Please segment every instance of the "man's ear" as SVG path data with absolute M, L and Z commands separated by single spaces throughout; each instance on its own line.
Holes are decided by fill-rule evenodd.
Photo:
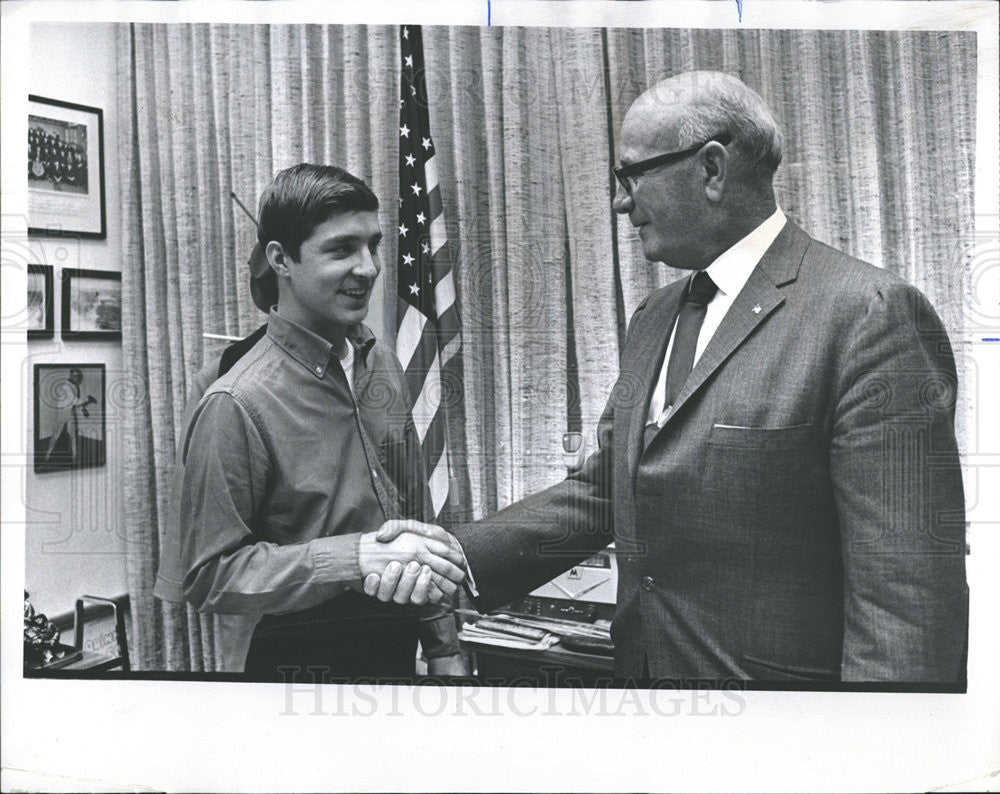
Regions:
M 285 277 L 289 276 L 288 269 L 289 258 L 280 242 L 272 240 L 268 242 L 265 248 L 265 255 L 271 268 L 274 270 L 278 277 Z
M 704 184 L 707 198 L 713 202 L 721 201 L 729 174 L 730 163 L 728 150 L 720 142 L 714 141 L 706 145 L 701 153 Z

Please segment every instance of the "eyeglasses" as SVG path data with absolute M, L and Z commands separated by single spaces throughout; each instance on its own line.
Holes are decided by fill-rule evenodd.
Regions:
M 682 151 L 667 153 L 633 163 L 613 167 L 613 172 L 619 183 L 626 192 L 631 195 L 633 186 L 632 180 L 644 173 L 657 167 L 678 161 L 698 151 L 708 143 L 713 142 L 718 142 L 725 146 L 731 142 L 732 138 L 729 133 L 722 133 Z

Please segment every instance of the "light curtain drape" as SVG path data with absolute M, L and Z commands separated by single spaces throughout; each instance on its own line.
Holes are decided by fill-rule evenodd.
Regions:
M 424 27 L 424 41 L 431 122 L 464 327 L 465 448 L 456 450 L 456 462 L 468 465 L 471 487 L 461 511 L 480 516 L 561 478 L 560 437 L 567 429 L 583 429 L 593 450 L 594 427 L 615 377 L 622 334 L 633 309 L 648 292 L 681 274 L 646 262 L 628 220 L 612 214 L 610 165 L 616 160 L 620 122 L 631 101 L 654 81 L 700 67 L 734 72 L 762 94 L 785 130 L 784 160 L 776 187 L 784 212 L 823 241 L 898 273 L 924 290 L 943 317 L 959 353 L 962 329 L 962 279 L 972 237 L 975 92 L 975 38 L 963 33 L 553 29 Z M 340 164 L 368 181 L 382 200 L 381 224 L 390 233 L 396 226 L 397 30 L 381 27 L 136 25 L 119 31 L 119 79 L 127 88 L 131 134 L 123 134 L 125 364 L 149 388 L 145 410 L 130 418 L 134 447 L 126 464 L 127 525 L 132 544 L 128 560 L 138 667 L 214 670 L 212 627 L 188 609 L 154 602 L 151 590 L 186 384 L 206 354 L 201 332 L 246 334 L 261 320 L 248 295 L 245 260 L 253 239 L 253 225 L 230 203 L 230 189 L 250 204 L 278 169 L 305 159 Z M 394 325 L 396 242 L 388 232 L 383 255 L 386 336 Z

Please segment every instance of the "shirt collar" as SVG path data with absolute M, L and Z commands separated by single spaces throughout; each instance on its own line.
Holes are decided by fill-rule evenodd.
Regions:
M 276 306 L 271 309 L 268 320 L 267 336 L 283 350 L 318 378 L 322 378 L 331 360 L 338 357 L 337 352 L 329 342 L 301 325 L 280 316 Z M 361 356 L 362 363 L 366 365 L 368 352 L 375 343 L 375 337 L 371 330 L 361 322 L 349 329 L 347 336 L 349 342 Z
M 709 265 L 705 271 L 723 294 L 733 298 L 740 292 L 764 254 L 778 236 L 785 224 L 786 218 L 779 207 L 773 214 L 747 235 L 724 252 Z

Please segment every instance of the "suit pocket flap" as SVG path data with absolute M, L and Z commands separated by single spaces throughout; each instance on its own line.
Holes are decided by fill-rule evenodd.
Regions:
M 717 423 L 713 425 L 709 436 L 708 443 L 720 446 L 756 449 L 780 449 L 800 446 L 808 443 L 813 437 L 814 427 L 810 424 L 771 428 L 747 427 Z

